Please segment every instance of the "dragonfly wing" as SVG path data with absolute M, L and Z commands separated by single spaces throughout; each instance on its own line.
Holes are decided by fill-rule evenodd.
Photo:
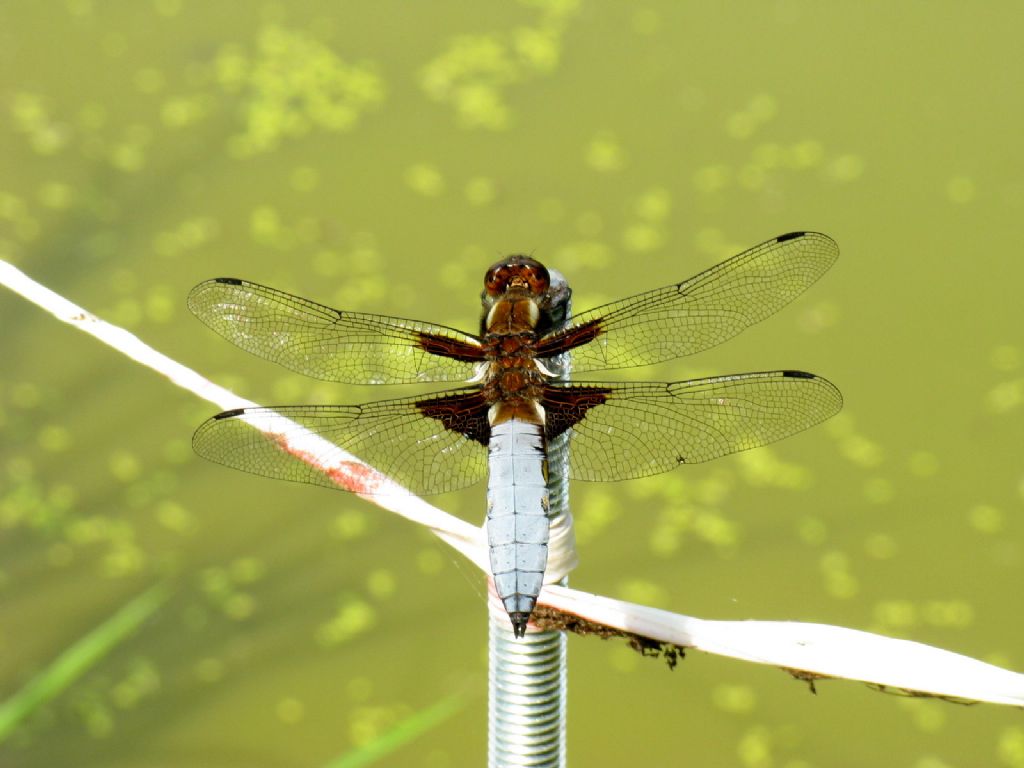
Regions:
M 351 454 L 420 495 L 448 492 L 472 485 L 485 477 L 487 466 L 486 438 L 488 431 L 485 402 L 477 389 L 451 391 L 441 395 L 380 401 L 363 405 L 321 405 L 239 409 L 218 414 L 200 425 L 193 438 L 193 448 L 203 458 L 257 475 L 345 490 L 332 476 L 332 471 L 351 465 Z M 254 427 L 257 422 L 273 430 L 269 434 Z
M 444 326 L 378 315 L 341 311 L 255 283 L 233 278 L 218 278 L 198 284 L 189 294 L 188 306 L 197 317 L 216 332 L 242 349 L 302 374 L 325 380 L 358 384 L 466 381 L 474 375 L 476 363 L 483 359 L 483 352 L 476 337 Z
M 838 245 L 826 235 L 813 232 L 799 232 L 780 236 L 754 247 L 683 282 L 643 293 L 575 315 L 570 326 L 541 340 L 538 351 L 541 358 L 571 348 L 572 371 L 581 372 L 639 366 L 690 355 L 723 342 L 782 308 L 822 276 L 838 258 Z
M 622 480 L 660 473 L 684 464 L 705 462 L 725 455 L 765 445 L 807 429 L 839 412 L 843 400 L 838 390 L 824 378 L 793 370 L 740 374 L 669 383 L 592 383 L 573 385 L 550 384 L 545 393 L 548 438 L 570 429 L 572 436 L 569 449 L 570 477 L 581 480 Z

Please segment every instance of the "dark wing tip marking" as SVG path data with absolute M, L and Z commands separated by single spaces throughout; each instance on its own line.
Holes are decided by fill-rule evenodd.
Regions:
M 213 421 L 237 417 L 245 412 L 245 408 L 236 408 L 219 413 L 212 417 Z
M 808 238 L 808 244 L 812 246 L 817 245 L 821 251 L 831 252 L 833 262 L 839 253 L 838 244 L 830 236 L 820 232 L 809 230 L 791 232 L 780 235 L 764 244 L 760 247 L 771 244 L 779 244 L 794 240 L 798 240 L 804 238 Z M 818 254 L 824 256 L 824 252 Z
M 821 421 L 840 411 L 843 405 L 843 397 L 841 391 L 829 380 L 821 376 L 803 371 L 797 370 L 784 370 L 779 372 L 783 378 L 791 378 L 807 380 L 814 382 L 825 390 L 829 391 L 834 399 L 836 407 L 833 411 L 824 417 Z
M 230 285 L 236 285 L 234 286 L 242 285 L 243 281 L 241 279 L 228 277 L 221 277 L 217 278 L 214 278 L 208 281 L 209 282 Z

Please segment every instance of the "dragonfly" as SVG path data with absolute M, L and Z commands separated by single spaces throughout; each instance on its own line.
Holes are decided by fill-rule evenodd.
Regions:
M 843 396 L 826 378 L 798 370 L 761 371 L 670 382 L 578 381 L 577 374 L 648 365 L 690 355 L 718 345 L 781 309 L 822 276 L 838 258 L 838 245 L 825 234 L 807 231 L 777 236 L 685 280 L 571 315 L 571 290 L 562 274 L 525 255 L 510 255 L 491 266 L 485 273 L 479 333 L 474 334 L 427 322 L 337 309 L 238 278 L 217 278 L 200 283 L 189 293 L 188 307 L 204 324 L 242 349 L 310 377 L 341 383 L 375 384 L 461 382 L 461 386 L 432 394 L 353 405 L 296 405 L 228 410 L 210 418 L 194 432 L 193 447 L 201 457 L 253 474 L 346 490 L 315 464 L 328 465 L 338 447 L 358 457 L 416 494 L 427 495 L 459 490 L 488 478 L 486 523 L 492 580 L 517 637 L 523 637 L 544 581 L 549 530 L 548 446 L 568 439 L 568 477 L 588 481 L 615 481 L 646 476 L 769 444 L 820 423 L 840 411 Z M 322 439 L 310 463 L 251 425 L 260 415 L 279 418 Z

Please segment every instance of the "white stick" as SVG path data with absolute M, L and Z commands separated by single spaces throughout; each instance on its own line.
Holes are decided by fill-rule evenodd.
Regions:
M 544 587 L 539 603 L 609 627 L 662 642 L 756 663 L 775 666 L 810 676 L 855 680 L 897 690 L 951 698 L 1024 707 L 1024 675 L 933 646 L 842 627 L 812 623 L 773 621 L 719 621 L 700 619 L 552 585 Z

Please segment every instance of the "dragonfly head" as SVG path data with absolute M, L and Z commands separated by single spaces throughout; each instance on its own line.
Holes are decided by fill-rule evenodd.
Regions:
M 528 256 L 520 255 L 513 255 L 505 258 L 490 267 L 485 275 L 483 301 L 492 303 L 512 292 L 523 293 L 531 297 L 538 298 L 549 289 L 551 282 L 549 271 L 544 265 Z
M 537 260 L 525 255 L 510 255 L 491 266 L 484 276 L 484 290 L 481 297 L 485 313 L 500 300 L 506 298 L 530 298 L 536 303 L 542 314 L 542 321 L 538 330 L 545 331 L 565 322 L 571 292 L 565 279 L 558 270 L 550 270 Z

